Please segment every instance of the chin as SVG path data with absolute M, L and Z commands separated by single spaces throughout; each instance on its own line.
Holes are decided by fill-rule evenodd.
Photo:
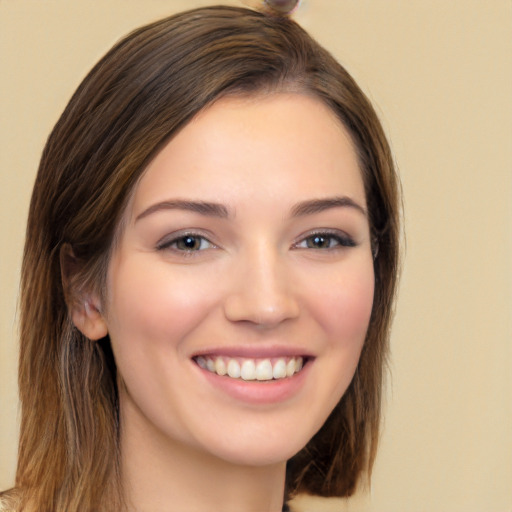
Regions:
M 218 458 L 232 464 L 240 466 L 263 467 L 284 464 L 304 447 L 310 439 L 305 438 L 291 443 L 285 443 L 284 441 L 268 443 L 245 442 L 228 447 L 218 446 L 213 454 Z

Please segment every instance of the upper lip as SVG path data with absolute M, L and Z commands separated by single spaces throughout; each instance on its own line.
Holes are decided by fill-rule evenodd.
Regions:
M 253 346 L 232 346 L 205 348 L 194 352 L 191 357 L 207 356 L 218 356 L 231 357 L 252 358 L 256 359 L 263 358 L 273 358 L 282 356 L 287 357 L 313 357 L 311 351 L 297 346 L 281 345 L 272 345 L 270 346 L 257 345 Z

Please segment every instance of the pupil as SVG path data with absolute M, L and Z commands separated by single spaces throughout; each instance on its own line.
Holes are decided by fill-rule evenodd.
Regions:
M 317 235 L 312 238 L 312 245 L 317 248 L 322 248 L 327 246 L 328 244 L 328 242 L 326 238 L 322 236 L 318 235 Z
M 198 239 L 195 237 L 191 236 L 187 236 L 182 239 L 182 247 L 189 250 L 192 249 L 196 249 L 198 246 Z

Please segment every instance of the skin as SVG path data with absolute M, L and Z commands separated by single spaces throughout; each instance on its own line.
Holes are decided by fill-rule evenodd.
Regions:
M 216 510 L 256 512 L 281 510 L 286 462 L 316 433 L 348 387 L 356 367 L 370 318 L 374 288 L 374 275 L 364 188 L 354 147 L 344 127 L 323 103 L 307 95 L 282 93 L 264 96 L 222 98 L 193 119 L 151 162 L 133 193 L 123 217 L 123 230 L 109 266 L 107 304 L 92 295 L 83 310 L 74 312 L 75 323 L 89 337 L 110 336 L 120 377 L 121 445 L 123 480 L 131 510 L 152 512 Z M 303 354 L 309 358 L 298 383 L 281 399 L 262 383 L 251 383 L 263 390 L 263 400 L 244 399 L 226 392 L 214 377 L 200 368 L 192 358 L 200 353 L 238 354 L 244 351 Z M 218 212 L 192 211 L 175 201 L 206 202 L 221 206 Z M 297 205 L 330 198 L 344 199 L 311 208 L 297 212 Z M 195 235 L 194 250 L 184 250 L 183 235 Z M 323 244 L 313 238 L 322 232 Z

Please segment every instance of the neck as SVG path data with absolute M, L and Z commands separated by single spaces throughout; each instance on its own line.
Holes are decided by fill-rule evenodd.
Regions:
M 122 484 L 128 512 L 203 512 L 207 510 L 221 510 L 225 512 L 281 512 L 283 504 L 286 462 L 257 467 L 231 463 L 184 443 L 171 439 L 144 421 L 136 411 L 132 410 L 133 404 L 121 409 L 121 440 Z

